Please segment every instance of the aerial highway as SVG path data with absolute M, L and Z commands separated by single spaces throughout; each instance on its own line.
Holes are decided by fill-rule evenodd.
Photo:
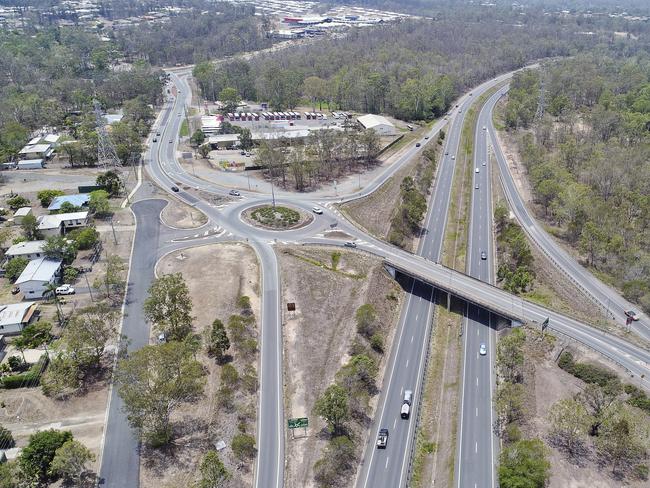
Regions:
M 283 412 L 281 300 L 280 277 L 273 247 L 277 243 L 342 245 L 340 241 L 319 237 L 334 224 L 357 241 L 359 251 L 369 252 L 385 260 L 387 266 L 416 278 L 411 284 L 387 367 L 376 417 L 358 481 L 358 486 L 402 487 L 406 483 L 417 414 L 417 401 L 410 420 L 398 419 L 403 390 L 412 389 L 419 396 L 431 321 L 434 287 L 450 291 L 478 306 L 512 318 L 540 322 L 550 315 L 552 328 L 577 339 L 622 364 L 635 374 L 648 373 L 649 353 L 622 340 L 581 323 L 515 297 L 489 284 L 438 264 L 449 201 L 449 191 L 453 178 L 454 156 L 459 143 L 463 117 L 467 107 L 483 90 L 477 90 L 459 100 L 460 114 L 454 109 L 445 145 L 446 156 L 440 165 L 423 235 L 418 250 L 420 256 L 409 253 L 369 236 L 328 207 L 304 228 L 279 233 L 252 227 L 240 219 L 241 212 L 251 206 L 270 202 L 270 195 L 243 191 L 237 199 L 228 197 L 229 188 L 204 181 L 185 172 L 177 160 L 178 135 L 184 111 L 191 97 L 189 86 L 183 76 L 171 75 L 177 94 L 165 105 L 160 124 L 152 129 L 161 133 L 156 143 L 152 141 L 145 157 L 145 168 L 153 182 L 173 196 L 202 211 L 209 217 L 205 229 L 220 229 L 219 239 L 247 241 L 258 254 L 263 275 L 260 375 L 260 401 L 257 434 L 258 457 L 256 461 L 254 483 L 256 488 L 280 488 L 284 481 L 284 451 L 285 421 Z M 101 470 L 106 486 L 138 487 L 137 440 L 126 426 L 126 420 L 112 391 Z M 309 211 L 316 202 L 305 196 L 280 192 L 275 201 L 293 205 Z M 378 454 L 374 447 L 375 435 L 380 427 L 390 428 L 388 449 Z M 345 199 L 357 198 L 384 182 L 399 166 L 393 165 L 370 185 Z M 157 256 L 164 251 L 192 245 L 192 241 L 171 243 L 169 239 L 159 239 Z M 127 464 L 132 466 L 133 473 L 128 479 L 116 477 L 116 469 Z M 129 291 L 129 306 L 141 308 L 143 297 L 130 295 L 135 289 Z M 419 150 L 411 148 L 401 163 L 418 154 Z M 141 325 L 137 333 L 147 340 L 149 330 Z M 137 241 L 146 229 L 138 219 Z M 443 125 L 437 123 L 430 131 L 432 137 Z M 502 81 L 503 77 L 485 84 L 485 89 Z M 221 197 L 218 205 L 205 195 Z M 334 194 L 329 201 L 340 201 L 342 197 Z M 141 209 L 135 213 L 152 210 L 139 203 Z M 110 448 L 122 444 L 124 449 Z M 146 282 L 139 287 L 146 290 Z
M 492 404 L 496 334 L 490 310 L 468 303 L 464 326 L 463 342 L 464 348 L 461 381 L 461 405 L 458 442 L 458 454 L 456 458 L 456 478 L 458 487 L 495 487 L 495 453 L 499 445 L 493 433 L 493 411 Z M 494 256 L 491 172 L 488 150 L 487 123 L 490 114 L 484 103 L 480 109 L 474 128 L 474 145 L 468 239 L 467 246 L 466 271 L 468 275 L 487 283 L 494 284 Z
M 518 191 L 505 157 L 496 137 L 496 133 L 491 117 L 487 120 L 503 185 L 510 207 L 523 228 L 532 240 L 562 272 L 566 274 L 583 292 L 600 306 L 602 314 L 615 319 L 619 325 L 624 325 L 626 321 L 625 310 L 640 310 L 637 306 L 631 304 L 617 292 L 601 281 L 581 265 L 548 234 L 531 214 Z M 631 329 L 645 340 L 650 340 L 650 321 L 646 314 L 640 314 L 640 320 L 632 323 Z M 506 92 L 507 88 L 494 95 L 487 103 L 491 115 L 502 94 Z

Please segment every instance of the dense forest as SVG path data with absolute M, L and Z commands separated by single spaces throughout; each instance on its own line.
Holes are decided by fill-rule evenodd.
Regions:
M 96 142 L 93 100 L 98 99 L 104 109 L 119 107 L 126 103 L 128 107 L 126 121 L 115 130 L 117 141 L 127 153 L 137 150 L 137 134 L 146 128 L 142 125 L 153 115 L 148 105 L 160 103 L 166 75 L 142 62 L 135 64 L 128 69 L 112 69 L 118 53 L 110 43 L 103 42 L 95 35 L 86 33 L 79 29 L 53 28 L 38 32 L 31 36 L 5 31 L 0 33 L 0 159 L 4 161 L 12 158 L 27 141 L 31 132 L 44 126 L 67 130 L 75 137 L 84 140 L 85 153 L 76 156 L 92 163 L 96 155 Z
M 429 119 L 445 112 L 457 94 L 495 75 L 524 65 L 536 59 L 569 55 L 581 51 L 598 49 L 606 52 L 625 53 L 630 49 L 628 40 L 614 35 L 612 31 L 600 30 L 591 35 L 579 34 L 582 28 L 572 21 L 554 23 L 540 16 L 539 21 L 522 28 L 513 27 L 512 23 L 484 21 L 480 22 L 449 20 L 415 20 L 354 31 L 344 37 L 320 40 L 315 43 L 253 59 L 249 62 L 236 62 L 220 65 L 218 69 L 207 63 L 198 64 L 194 73 L 205 97 L 214 99 L 224 87 L 237 87 L 243 98 L 267 101 L 276 109 L 291 108 L 303 100 L 332 102 L 338 108 L 363 112 L 382 112 L 404 119 Z M 473 14 L 471 9 L 466 15 L 471 18 Z
M 197 8 L 185 13 L 174 15 L 169 23 L 143 24 L 126 29 L 122 29 L 111 34 L 122 52 L 130 59 L 142 59 L 154 65 L 190 64 L 210 59 L 220 58 L 238 53 L 258 50 L 271 46 L 273 41 L 265 34 L 269 27 L 267 21 L 255 16 L 253 6 L 239 6 L 223 2 L 213 4 L 205 4 L 203 10 Z
M 551 65 L 541 71 L 527 71 L 515 77 L 505 109 L 505 123 L 515 135 L 521 159 L 527 170 L 539 208 L 539 213 L 552 227 L 553 232 L 580 252 L 583 262 L 622 290 L 626 298 L 637 303 L 646 311 L 650 310 L 650 59 L 647 53 L 627 59 L 618 59 L 587 54 Z M 542 117 L 537 106 L 540 99 L 545 103 Z

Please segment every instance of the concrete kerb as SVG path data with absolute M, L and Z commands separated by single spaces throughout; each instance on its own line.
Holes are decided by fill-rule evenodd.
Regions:
M 207 220 L 205 223 L 198 227 L 186 228 L 182 228 L 174 226 L 166 222 L 163 217 L 163 213 L 167 206 L 171 204 L 171 202 L 166 196 L 159 198 L 168 202 L 159 213 L 159 219 L 162 225 L 174 230 L 185 231 L 192 231 L 199 230 L 206 226 L 210 223 L 210 218 L 203 212 L 196 207 L 183 202 L 187 205 L 198 210 L 201 214 L 205 216 Z

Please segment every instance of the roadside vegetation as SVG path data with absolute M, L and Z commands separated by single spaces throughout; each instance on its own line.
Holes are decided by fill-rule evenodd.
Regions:
M 553 63 L 539 71 L 525 72 L 515 76 L 505 109 L 505 122 L 514 139 L 534 192 L 537 216 L 545 222 L 554 235 L 570 246 L 581 262 L 603 279 L 619 288 L 627 299 L 650 311 L 649 268 L 644 265 L 650 255 L 646 232 L 650 225 L 647 202 L 649 183 L 647 170 L 650 79 L 645 58 L 630 55 L 620 59 L 584 54 L 570 60 Z M 536 117 L 543 79 L 545 107 L 543 118 Z
M 497 236 L 497 249 L 498 259 L 497 280 L 505 290 L 518 294 L 528 291 L 531 287 L 535 276 L 532 269 L 533 257 L 527 238 L 520 226 L 509 218 L 509 209 L 501 202 L 494 210 L 494 220 Z

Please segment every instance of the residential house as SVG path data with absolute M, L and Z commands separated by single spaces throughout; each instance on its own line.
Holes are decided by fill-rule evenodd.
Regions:
M 60 214 L 39 216 L 37 219 L 38 225 L 38 231 L 43 235 L 47 237 L 61 235 L 70 229 L 88 226 L 88 211 L 82 211 L 80 212 L 76 212 Z
M 46 160 L 52 157 L 54 152 L 54 148 L 52 144 L 48 143 L 40 143 L 36 144 L 28 144 L 22 148 L 19 152 L 19 158 L 22 160 L 34 160 L 41 159 Z
M 32 260 L 40 258 L 44 256 L 43 249 L 46 242 L 45 240 L 38 240 L 36 241 L 27 241 L 18 243 L 11 246 L 5 253 L 7 260 L 17 257 L 24 257 L 31 261 Z
M 23 329 L 35 320 L 38 315 L 38 303 L 32 302 L 24 302 L 14 304 L 0 305 L 0 334 L 9 335 L 20 334 Z
M 57 283 L 60 275 L 62 261 L 45 258 L 45 257 L 30 261 L 22 273 L 16 281 L 16 284 L 26 299 L 42 298 L 46 292 L 48 285 Z
M 17 224 L 21 224 L 24 217 L 25 217 L 32 214 L 32 209 L 29 207 L 22 207 L 18 209 L 17 209 L 13 216 L 14 222 Z

